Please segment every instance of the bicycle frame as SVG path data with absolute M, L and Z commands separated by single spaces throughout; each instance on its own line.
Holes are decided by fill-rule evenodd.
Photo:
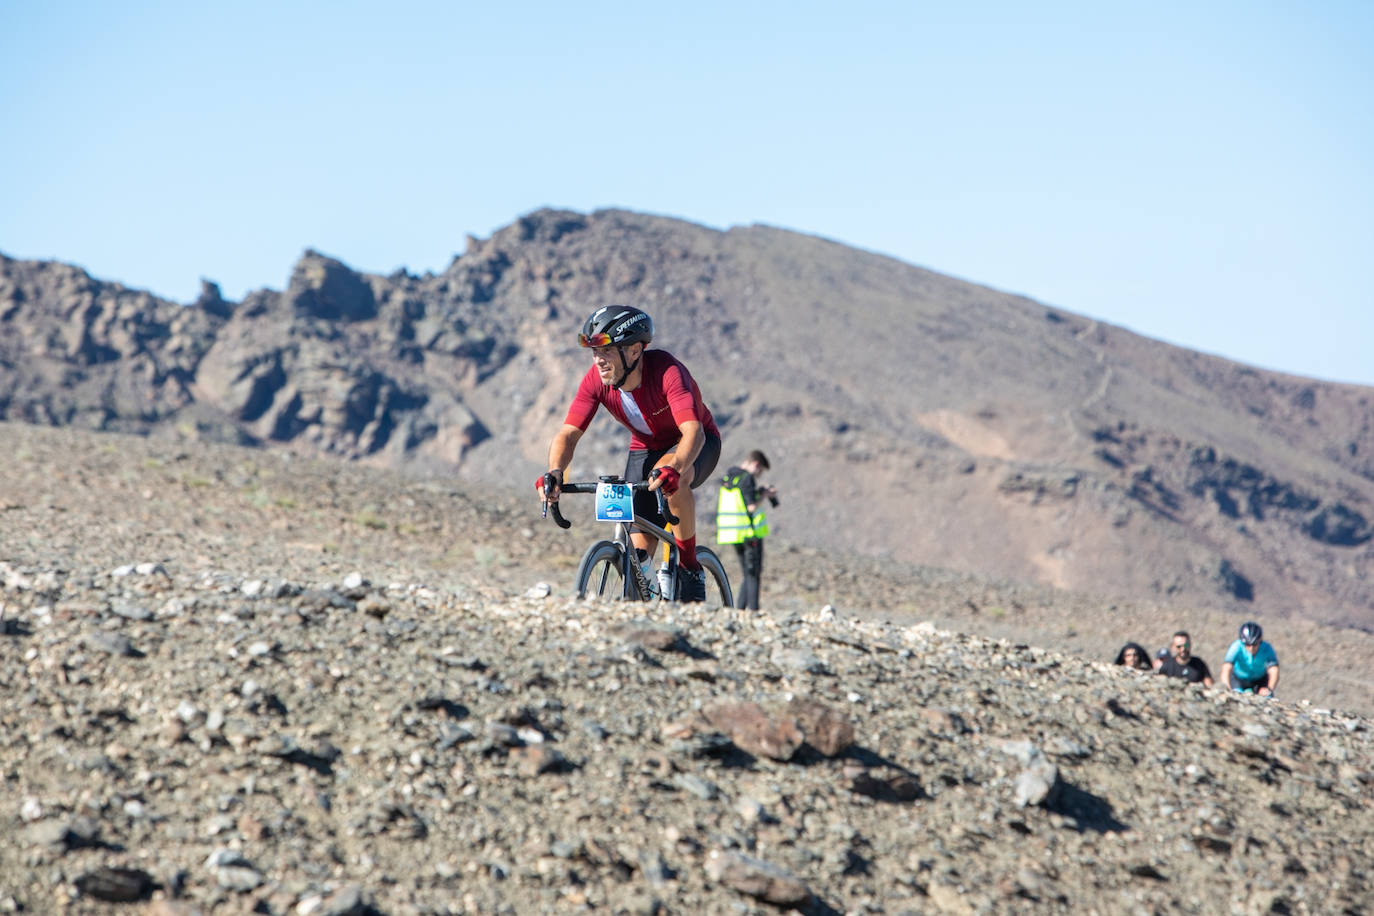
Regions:
M 651 551 L 651 556 L 660 555 L 674 573 L 677 568 L 678 549 L 671 532 L 635 512 L 631 522 L 616 522 L 612 541 L 619 549 L 619 563 L 623 585 L 621 597 L 632 600 L 648 600 L 651 596 L 650 587 L 635 556 L 633 542 L 630 536 L 632 527 L 657 541 L 658 546 Z M 565 493 L 596 493 L 600 483 L 623 483 L 635 490 L 647 489 L 647 483 L 630 484 L 618 476 L 602 476 L 597 483 L 566 483 L 560 489 Z M 666 500 L 660 490 L 658 494 L 660 512 L 672 523 L 677 520 L 667 508 Z M 665 600 L 675 600 L 677 583 L 675 574 L 670 579 L 670 594 L 659 594 Z M 551 503 L 556 521 L 563 528 L 571 526 L 562 516 L 556 503 Z
M 658 498 L 659 509 L 669 526 L 663 526 L 633 511 L 631 502 L 630 520 L 600 517 L 602 521 L 615 521 L 613 537 L 592 543 L 583 557 L 578 572 L 578 595 L 586 595 L 593 572 L 600 571 L 601 581 L 592 591 L 604 595 L 612 567 L 621 576 L 620 597 L 629 600 L 649 600 L 656 596 L 668 601 L 677 601 L 679 550 L 670 526 L 678 521 L 668 508 L 664 494 L 654 490 Z M 653 588 L 635 554 L 631 532 L 635 529 L 655 542 L 651 555 L 659 557 L 669 573 L 662 593 Z M 722 605 L 732 607 L 733 595 L 728 576 L 718 557 L 708 548 L 698 546 L 698 558 L 708 571 L 707 582 L 712 584 Z M 602 484 L 623 484 L 634 490 L 646 490 L 648 483 L 629 483 L 619 476 L 603 476 L 596 482 L 565 483 L 560 488 L 562 493 L 597 493 Z M 552 511 L 556 523 L 565 530 L 572 525 L 561 513 L 558 502 L 544 502 L 544 515 Z
M 625 585 L 623 597 L 634 600 L 647 600 L 651 597 L 650 586 L 640 565 L 635 556 L 633 542 L 630 536 L 631 523 L 617 522 L 612 540 L 620 548 L 622 578 Z M 651 557 L 661 554 L 671 570 L 676 570 L 678 549 L 669 531 L 636 514 L 633 518 L 633 527 L 658 540 L 659 547 L 651 551 Z M 676 600 L 676 575 L 671 578 L 670 594 L 659 596 L 665 600 Z

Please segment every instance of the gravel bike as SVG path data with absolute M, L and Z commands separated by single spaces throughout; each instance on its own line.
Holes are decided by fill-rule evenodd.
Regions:
M 633 492 L 647 489 L 648 483 L 630 483 L 620 476 L 601 476 L 597 482 L 574 482 L 561 484 L 561 494 L 595 493 L 596 520 L 614 524 L 613 537 L 594 542 L 582 556 L 575 578 L 578 598 L 593 596 L 639 601 L 678 600 L 678 550 L 670 526 L 678 520 L 668 510 L 666 498 L 661 490 L 657 491 L 659 511 L 670 527 L 661 527 L 633 511 Z M 697 546 L 697 558 L 706 574 L 706 604 L 733 607 L 733 595 L 726 571 L 717 555 L 708 548 Z M 644 562 L 638 562 L 630 536 L 631 526 L 656 540 L 657 544 Z M 571 528 L 571 523 L 561 513 L 558 502 L 544 503 L 545 516 L 551 508 L 555 522 L 563 529 Z M 652 566 L 656 557 L 661 561 L 656 572 Z

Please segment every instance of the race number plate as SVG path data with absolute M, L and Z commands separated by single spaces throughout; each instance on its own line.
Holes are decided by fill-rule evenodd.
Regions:
M 603 482 L 598 485 L 595 505 L 597 521 L 628 522 L 633 520 L 633 499 L 631 486 L 623 483 L 609 483 Z

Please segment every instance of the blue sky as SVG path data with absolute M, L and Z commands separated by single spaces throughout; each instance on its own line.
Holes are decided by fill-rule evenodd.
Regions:
M 0 252 L 78 263 L 95 275 L 189 302 L 206 276 L 236 300 L 251 288 L 283 286 L 298 255 L 310 246 L 369 272 L 442 270 L 466 244 L 543 205 L 588 211 L 613 205 L 721 227 L 760 222 L 820 235 L 1246 363 L 1332 380 L 1374 384 L 1374 2 L 1175 2 L 618 4 L 592 3 L 104 3 L 0 1 Z

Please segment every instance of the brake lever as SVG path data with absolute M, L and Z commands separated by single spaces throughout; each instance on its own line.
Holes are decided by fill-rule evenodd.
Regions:
M 661 488 L 654 491 L 658 501 L 658 506 L 660 514 L 671 524 L 677 525 L 680 519 L 671 513 L 669 509 L 666 496 Z
M 555 480 L 552 473 L 545 474 L 544 499 L 542 506 L 541 518 L 547 518 L 551 507 L 552 508 L 554 519 L 560 528 L 567 529 L 571 527 L 571 523 L 562 515 L 557 502 L 552 502 L 547 499 L 548 494 Z

